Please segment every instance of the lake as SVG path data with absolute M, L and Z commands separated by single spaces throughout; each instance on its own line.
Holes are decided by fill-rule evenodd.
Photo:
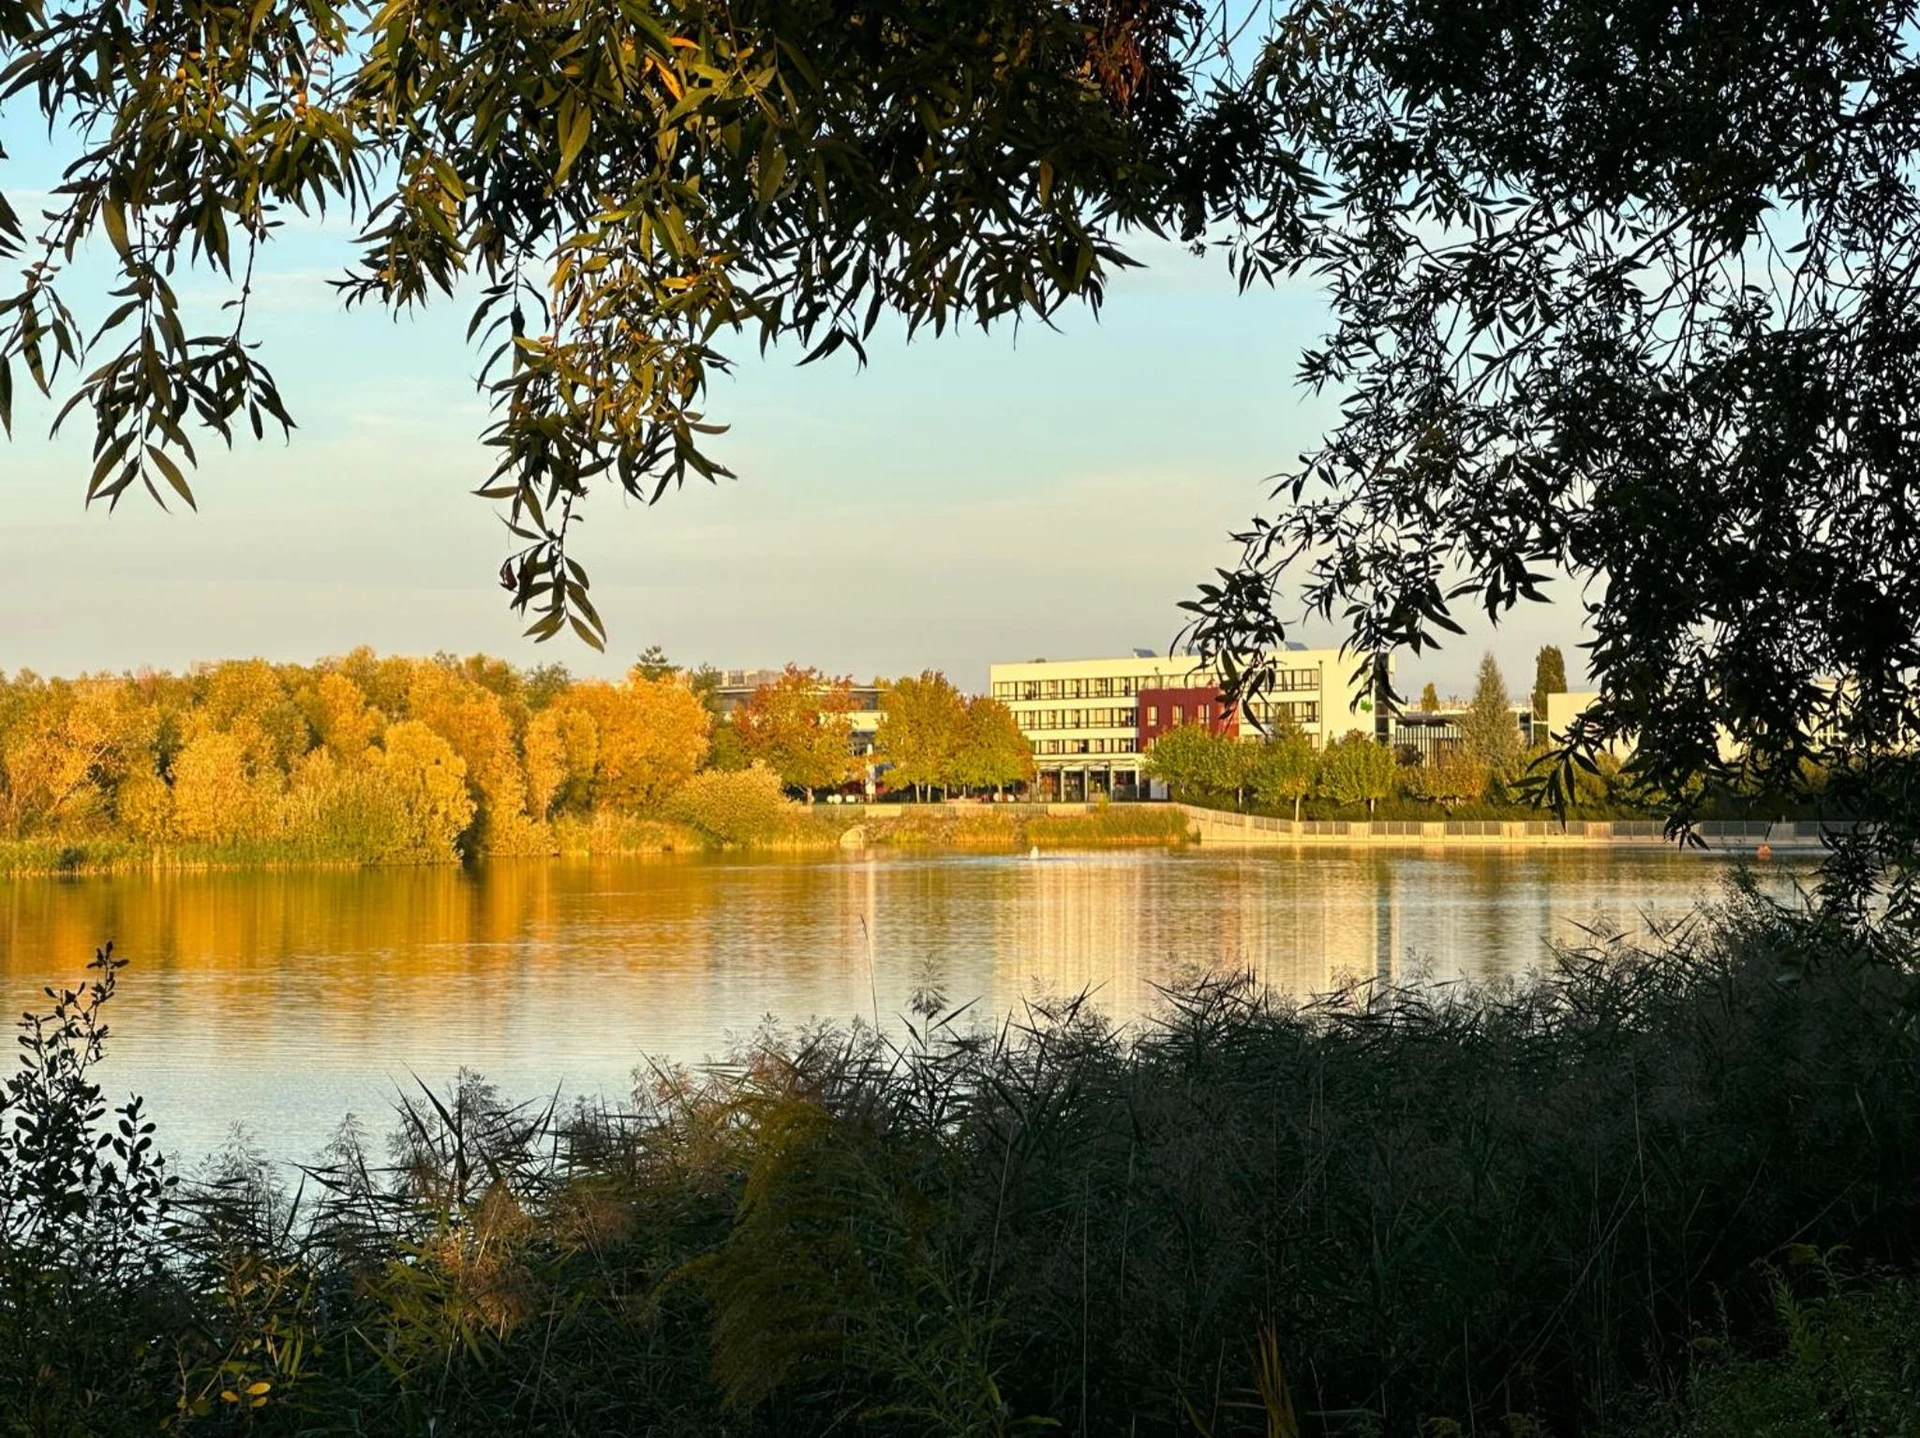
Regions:
M 770 1018 L 791 1027 L 813 1018 L 895 1021 L 923 982 L 994 1021 L 1033 997 L 1093 990 L 1100 1007 L 1124 1021 L 1153 1008 L 1158 985 L 1202 969 L 1251 970 L 1274 986 L 1302 995 L 1365 976 L 1494 979 L 1540 964 L 1549 939 L 1572 942 L 1594 923 L 1636 930 L 1680 916 L 1719 890 L 1724 861 L 1663 851 L 1310 850 L 1299 852 L 1115 851 L 1040 856 L 872 854 L 800 858 L 730 857 L 491 863 L 479 868 L 217 873 L 0 882 L 0 995 L 14 1014 L 34 1003 L 42 985 L 77 983 L 96 946 L 111 937 L 128 960 L 111 1018 L 109 1094 L 145 1094 L 168 1152 L 190 1157 L 213 1151 L 240 1124 L 261 1150 L 281 1160 L 313 1158 L 349 1110 L 383 1133 L 395 1088 L 418 1079 L 443 1086 L 465 1065 L 519 1098 L 554 1092 L 624 1097 L 644 1057 L 687 1063 L 719 1056 Z M 1769 883 L 1789 884 L 1793 871 L 1775 865 Z

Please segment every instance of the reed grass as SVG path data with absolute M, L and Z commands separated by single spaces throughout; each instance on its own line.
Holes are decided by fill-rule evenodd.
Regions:
M 131 1431 L 785 1435 L 1238 1434 L 1733 1434 L 1751 1414 L 1781 1413 L 1782 1434 L 1915 1432 L 1913 1275 L 1920 1270 L 1920 996 L 1911 943 L 1779 911 L 1747 893 L 1652 942 L 1557 952 L 1532 981 L 1500 986 L 1364 987 L 1296 1004 L 1231 974 L 1183 983 L 1152 1022 L 1117 1032 L 1084 1000 L 1039 1007 L 986 1031 L 923 992 L 908 1035 L 890 1042 L 861 1027 L 763 1034 L 713 1071 L 650 1070 L 626 1107 L 514 1107 L 470 1075 L 452 1093 L 403 1096 L 387 1162 L 351 1132 L 306 1177 L 299 1201 L 244 1153 L 155 1216 L 65 1205 L 59 1237 L 115 1224 L 157 1253 L 139 1303 L 83 1340 L 128 1355 L 122 1401 Z M 0 1372 L 22 1372 L 45 1332 L 83 1330 L 0 1303 Z M 53 1242 L 35 1260 L 86 1293 L 81 1243 Z

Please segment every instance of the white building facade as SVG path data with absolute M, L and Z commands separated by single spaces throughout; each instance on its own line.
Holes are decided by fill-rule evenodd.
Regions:
M 1159 733 L 1193 722 L 1252 740 L 1284 713 L 1319 747 L 1356 729 L 1380 737 L 1371 664 L 1334 649 L 1289 649 L 1274 654 L 1274 684 L 1241 715 L 1221 701 L 1217 672 L 1192 657 L 1137 651 L 1128 657 L 991 664 L 989 695 L 1008 706 L 1033 748 L 1041 793 L 1065 800 L 1148 797 L 1149 785 L 1142 772 L 1145 752 Z

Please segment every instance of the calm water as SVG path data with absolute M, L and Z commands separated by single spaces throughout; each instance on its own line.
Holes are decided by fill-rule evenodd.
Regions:
M 497 863 L 475 873 L 434 870 L 150 876 L 0 883 L 0 999 L 16 1014 L 47 984 L 77 981 L 96 944 L 111 936 L 129 960 L 113 1017 L 110 1086 L 147 1095 L 168 1149 L 190 1157 L 217 1147 L 239 1123 L 274 1157 L 310 1158 L 350 1109 L 384 1129 L 387 1100 L 411 1075 L 441 1085 L 464 1064 L 518 1097 L 554 1091 L 624 1096 L 643 1054 L 689 1063 L 717 1055 L 763 1022 L 899 1015 L 922 980 L 996 1018 L 1032 996 L 1094 989 L 1107 1012 L 1131 1018 L 1154 1005 L 1154 985 L 1199 968 L 1248 968 L 1290 992 L 1323 991 L 1354 975 L 1500 977 L 1540 963 L 1546 939 L 1578 940 L 1579 926 L 1603 921 L 1633 929 L 1681 914 L 1716 890 L 1725 869 L 1696 855 L 1594 851 L 1555 853 L 1310 851 L 1300 856 L 1140 852 L 1014 856 Z

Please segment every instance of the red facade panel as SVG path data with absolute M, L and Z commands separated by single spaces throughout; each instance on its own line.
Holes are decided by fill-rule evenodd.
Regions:
M 1217 686 L 1143 689 L 1138 693 L 1137 730 L 1138 749 L 1144 753 L 1158 736 L 1186 724 L 1202 724 L 1217 734 L 1237 736 L 1239 729 L 1237 712 Z

